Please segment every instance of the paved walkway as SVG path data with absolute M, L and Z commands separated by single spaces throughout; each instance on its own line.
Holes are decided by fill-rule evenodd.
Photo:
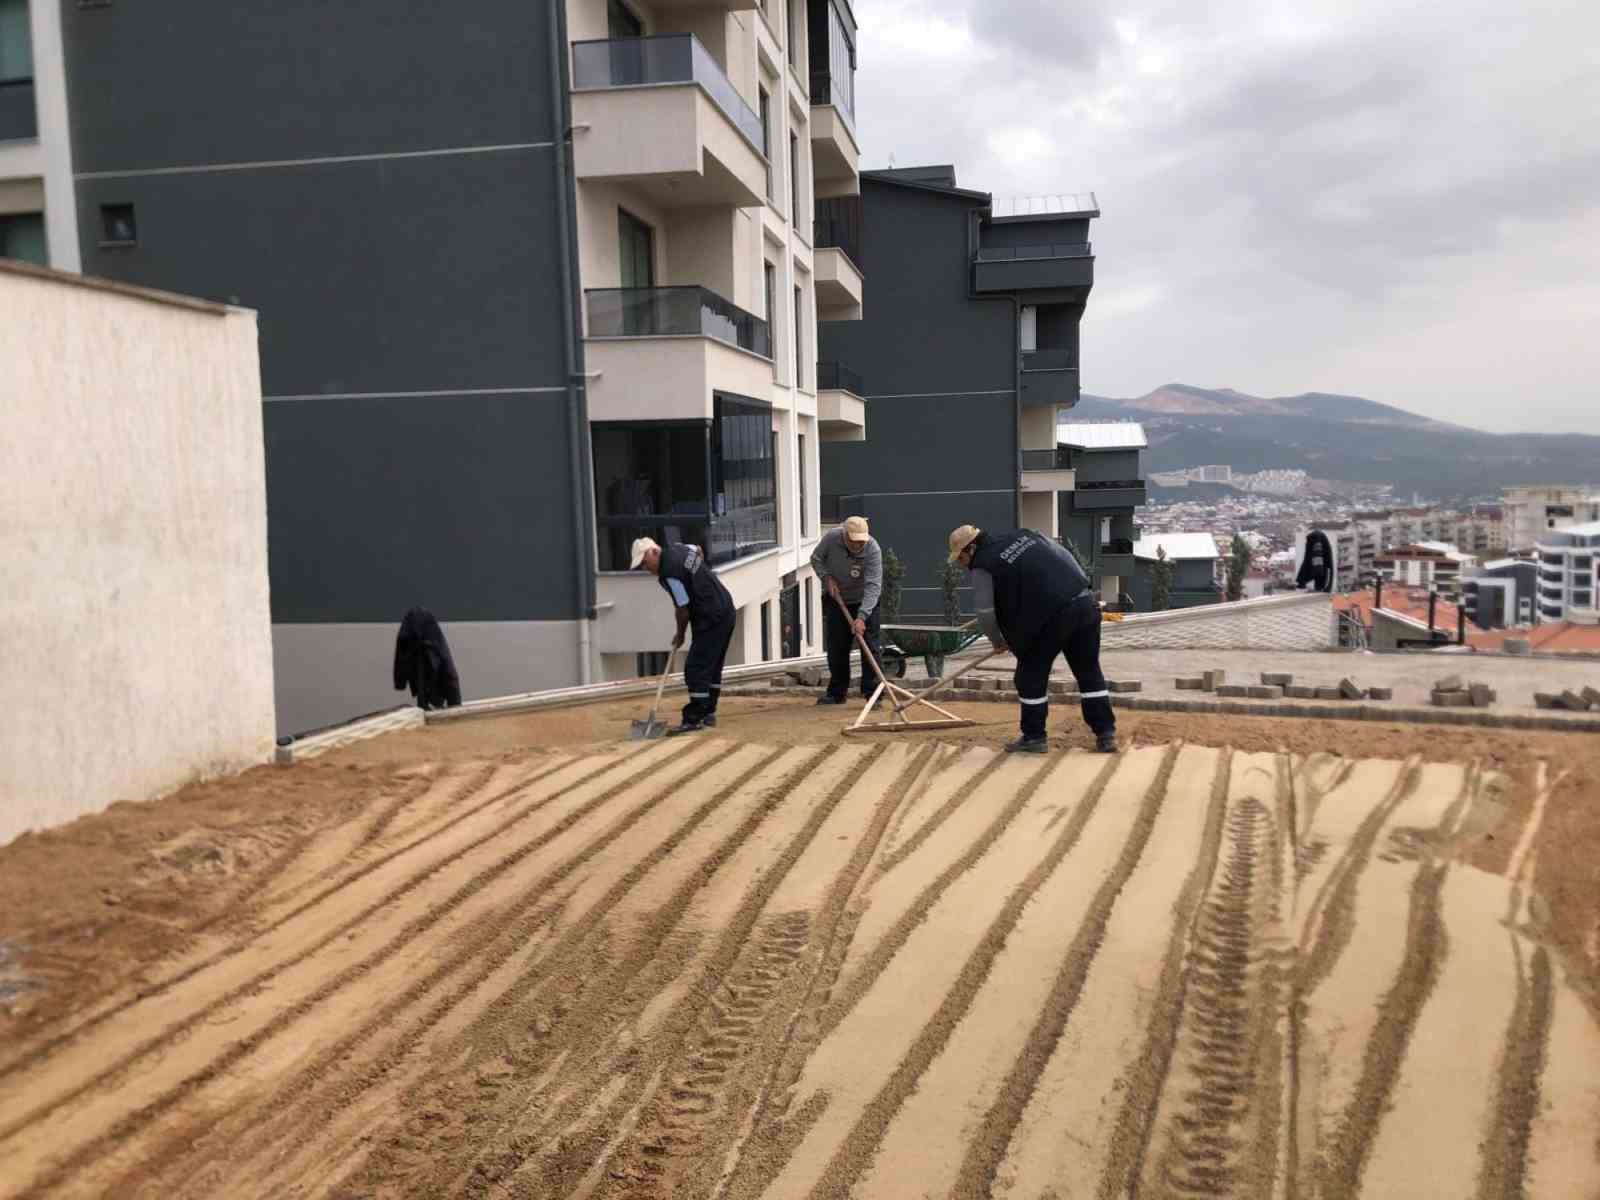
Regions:
M 1210 669 L 1225 670 L 1230 683 L 1259 684 L 1261 673 L 1292 673 L 1297 684 L 1332 687 L 1347 675 L 1362 687 L 1388 687 L 1394 690 L 1393 704 L 1398 707 L 1428 706 L 1433 683 L 1453 674 L 1468 682 L 1484 682 L 1499 695 L 1489 712 L 1535 712 L 1534 692 L 1580 691 L 1586 686 L 1600 687 L 1600 661 L 1568 661 L 1482 654 L 1416 654 L 1361 652 L 1324 652 L 1123 650 L 1105 652 L 1101 661 L 1108 679 L 1141 681 L 1141 695 L 1154 698 L 1215 699 L 1210 694 L 1177 690 L 1174 680 L 1180 676 L 1197 676 Z M 1009 675 L 1016 664 L 1008 655 L 979 668 L 981 674 Z M 911 659 L 909 676 L 925 679 L 920 659 Z M 1063 661 L 1058 660 L 1054 676 L 1071 677 Z M 972 660 L 964 654 L 961 661 L 946 666 L 947 673 Z M 1260 703 L 1317 704 L 1291 700 Z

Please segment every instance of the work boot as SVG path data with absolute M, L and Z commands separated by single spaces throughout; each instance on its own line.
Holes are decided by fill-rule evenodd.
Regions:
M 1115 753 L 1119 750 L 1115 732 L 1096 734 L 1096 751 L 1102 753 Z
M 837 697 L 830 694 L 825 694 L 817 699 L 816 706 L 828 706 L 843 705 L 846 701 L 841 697 Z
M 717 716 L 714 712 L 706 715 L 701 721 L 701 725 L 707 729 L 714 729 L 717 725 Z
M 700 732 L 707 728 L 707 723 L 703 720 L 687 720 L 667 730 L 667 736 L 671 737 Z
M 1004 750 L 1010 753 L 1024 753 L 1043 754 L 1048 752 L 1048 740 L 1045 735 L 1029 736 L 1024 735 L 1005 745 Z

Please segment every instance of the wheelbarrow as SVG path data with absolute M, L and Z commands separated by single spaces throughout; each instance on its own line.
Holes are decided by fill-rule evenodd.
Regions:
M 970 646 L 982 636 L 975 625 L 953 626 L 896 625 L 882 625 L 879 632 L 885 644 L 882 656 L 882 666 L 885 674 L 897 678 L 904 678 L 908 658 L 921 655 L 929 678 L 935 679 L 943 677 L 945 657 L 959 652 Z

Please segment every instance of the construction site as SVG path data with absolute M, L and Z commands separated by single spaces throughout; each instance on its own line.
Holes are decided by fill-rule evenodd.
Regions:
M 1594 905 L 1600 748 L 1591 734 L 1125 710 L 1121 754 L 1097 755 L 1072 706 L 1056 706 L 1049 756 L 1002 755 L 1015 706 L 954 702 L 964 729 L 845 738 L 840 713 L 762 684 L 726 701 L 720 729 L 694 738 L 629 741 L 637 697 L 419 724 L 23 836 L 0 850 L 0 1196 L 400 1196 L 545 1197 L 1600 1196 L 1600 926 Z

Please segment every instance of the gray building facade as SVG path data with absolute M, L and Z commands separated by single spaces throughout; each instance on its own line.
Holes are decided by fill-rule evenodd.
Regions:
M 963 522 L 994 529 L 1024 526 L 1058 537 L 1057 494 L 1071 487 L 1071 471 L 1057 459 L 1056 416 L 1078 401 L 1078 325 L 1094 280 L 1088 221 L 1099 213 L 1090 205 L 1035 216 L 997 217 L 990 194 L 958 187 L 952 166 L 861 172 L 861 264 L 873 287 L 860 322 L 822 324 L 818 359 L 858 378 L 866 413 L 866 441 L 825 441 L 822 456 L 823 520 L 867 516 L 881 545 L 894 551 L 905 566 L 902 614 L 927 618 L 942 612 L 940 583 L 949 531 Z
M 740 610 L 730 664 L 813 652 L 821 599 L 808 563 L 819 529 L 816 448 L 824 436 L 863 437 L 859 414 L 836 399 L 819 406 L 815 321 L 859 317 L 864 277 L 842 240 L 815 237 L 829 206 L 858 193 L 854 18 L 847 0 L 583 0 L 407 10 L 360 0 L 332 7 L 297 0 L 256 8 L 173 0 L 153 5 L 14 0 L 1 12 L 0 249 L 91 274 L 247 306 L 258 311 L 267 472 L 274 659 L 280 732 L 299 732 L 399 702 L 388 678 L 396 628 L 408 607 L 428 607 L 445 625 L 470 698 L 633 676 L 653 666 L 670 637 L 670 614 L 653 583 L 626 569 L 626 543 L 639 533 L 704 541 Z M 11 29 L 32 25 L 26 57 Z M 8 160 L 5 137 L 27 135 Z M 70 256 L 54 243 L 70 228 Z

